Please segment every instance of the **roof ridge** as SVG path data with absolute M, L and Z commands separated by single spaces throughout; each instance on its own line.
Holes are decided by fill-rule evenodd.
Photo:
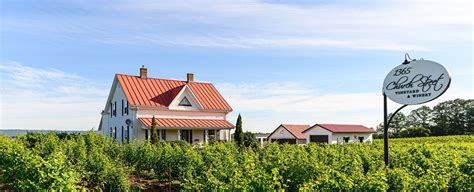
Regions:
M 339 124 L 325 123 L 317 123 L 317 125 L 347 125 L 354 126 L 355 125 L 362 126 L 366 127 L 364 125 L 360 124 Z
M 213 83 L 207 82 L 197 82 L 199 81 L 188 82 L 185 80 L 169 79 L 160 78 L 152 77 L 147 77 L 147 79 L 152 79 L 168 81 L 175 81 L 184 82 L 188 84 L 198 83 L 199 84 L 211 84 Z M 114 75 L 128 76 L 133 77 L 140 78 L 139 76 L 126 74 L 117 73 Z
M 181 119 L 192 120 L 215 120 L 219 121 L 223 120 L 228 121 L 224 119 L 210 119 L 194 118 L 161 118 L 155 117 L 155 119 L 176 119 L 183 120 Z M 139 117 L 139 119 L 152 119 L 152 117 Z
M 283 125 L 285 125 L 296 126 L 294 125 L 299 126 L 312 126 L 308 124 L 280 124 Z

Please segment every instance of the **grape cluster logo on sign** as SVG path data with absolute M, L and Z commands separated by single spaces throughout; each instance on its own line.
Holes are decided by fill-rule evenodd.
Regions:
M 406 64 L 400 65 L 391 70 L 384 80 L 383 87 L 383 91 L 389 99 L 397 103 L 409 105 L 425 103 L 435 99 L 440 96 L 446 91 L 450 84 L 451 80 L 449 73 L 442 65 L 432 61 L 426 60 L 414 60 Z

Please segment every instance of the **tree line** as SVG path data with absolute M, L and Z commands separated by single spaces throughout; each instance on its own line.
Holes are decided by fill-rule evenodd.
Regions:
M 431 108 L 425 105 L 413 110 L 407 115 L 400 112 L 395 115 L 389 127 L 389 134 L 393 137 L 415 137 L 432 136 L 457 135 L 474 134 L 474 99 L 456 99 L 442 102 Z M 383 123 L 380 123 L 377 127 L 377 131 L 383 132 Z M 373 137 L 379 138 L 382 137 L 382 134 L 377 134 Z M 389 113 L 389 117 L 393 115 Z

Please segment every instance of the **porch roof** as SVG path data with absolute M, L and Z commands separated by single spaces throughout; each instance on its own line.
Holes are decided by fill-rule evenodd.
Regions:
M 225 120 L 202 119 L 185 119 L 165 118 L 154 118 L 156 119 L 157 127 L 160 128 L 176 128 L 199 129 L 233 129 L 234 125 L 229 122 Z M 139 120 L 142 124 L 143 125 L 147 127 L 151 127 L 152 122 L 152 118 L 139 118 Z

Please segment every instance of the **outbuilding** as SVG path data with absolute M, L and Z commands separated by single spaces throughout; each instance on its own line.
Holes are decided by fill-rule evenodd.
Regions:
M 317 124 L 310 127 L 301 133 L 306 136 L 306 143 L 326 143 L 330 144 L 351 143 L 363 143 L 367 142 L 368 143 L 372 143 L 372 134 L 375 133 L 375 130 L 366 127 L 362 125 L 354 125 L 332 124 Z
M 268 137 L 268 141 L 271 142 L 283 143 L 294 144 L 306 144 L 307 141 L 306 136 L 303 132 L 304 131 L 310 127 L 310 125 L 304 125 L 286 124 L 282 124 L 274 130 Z

